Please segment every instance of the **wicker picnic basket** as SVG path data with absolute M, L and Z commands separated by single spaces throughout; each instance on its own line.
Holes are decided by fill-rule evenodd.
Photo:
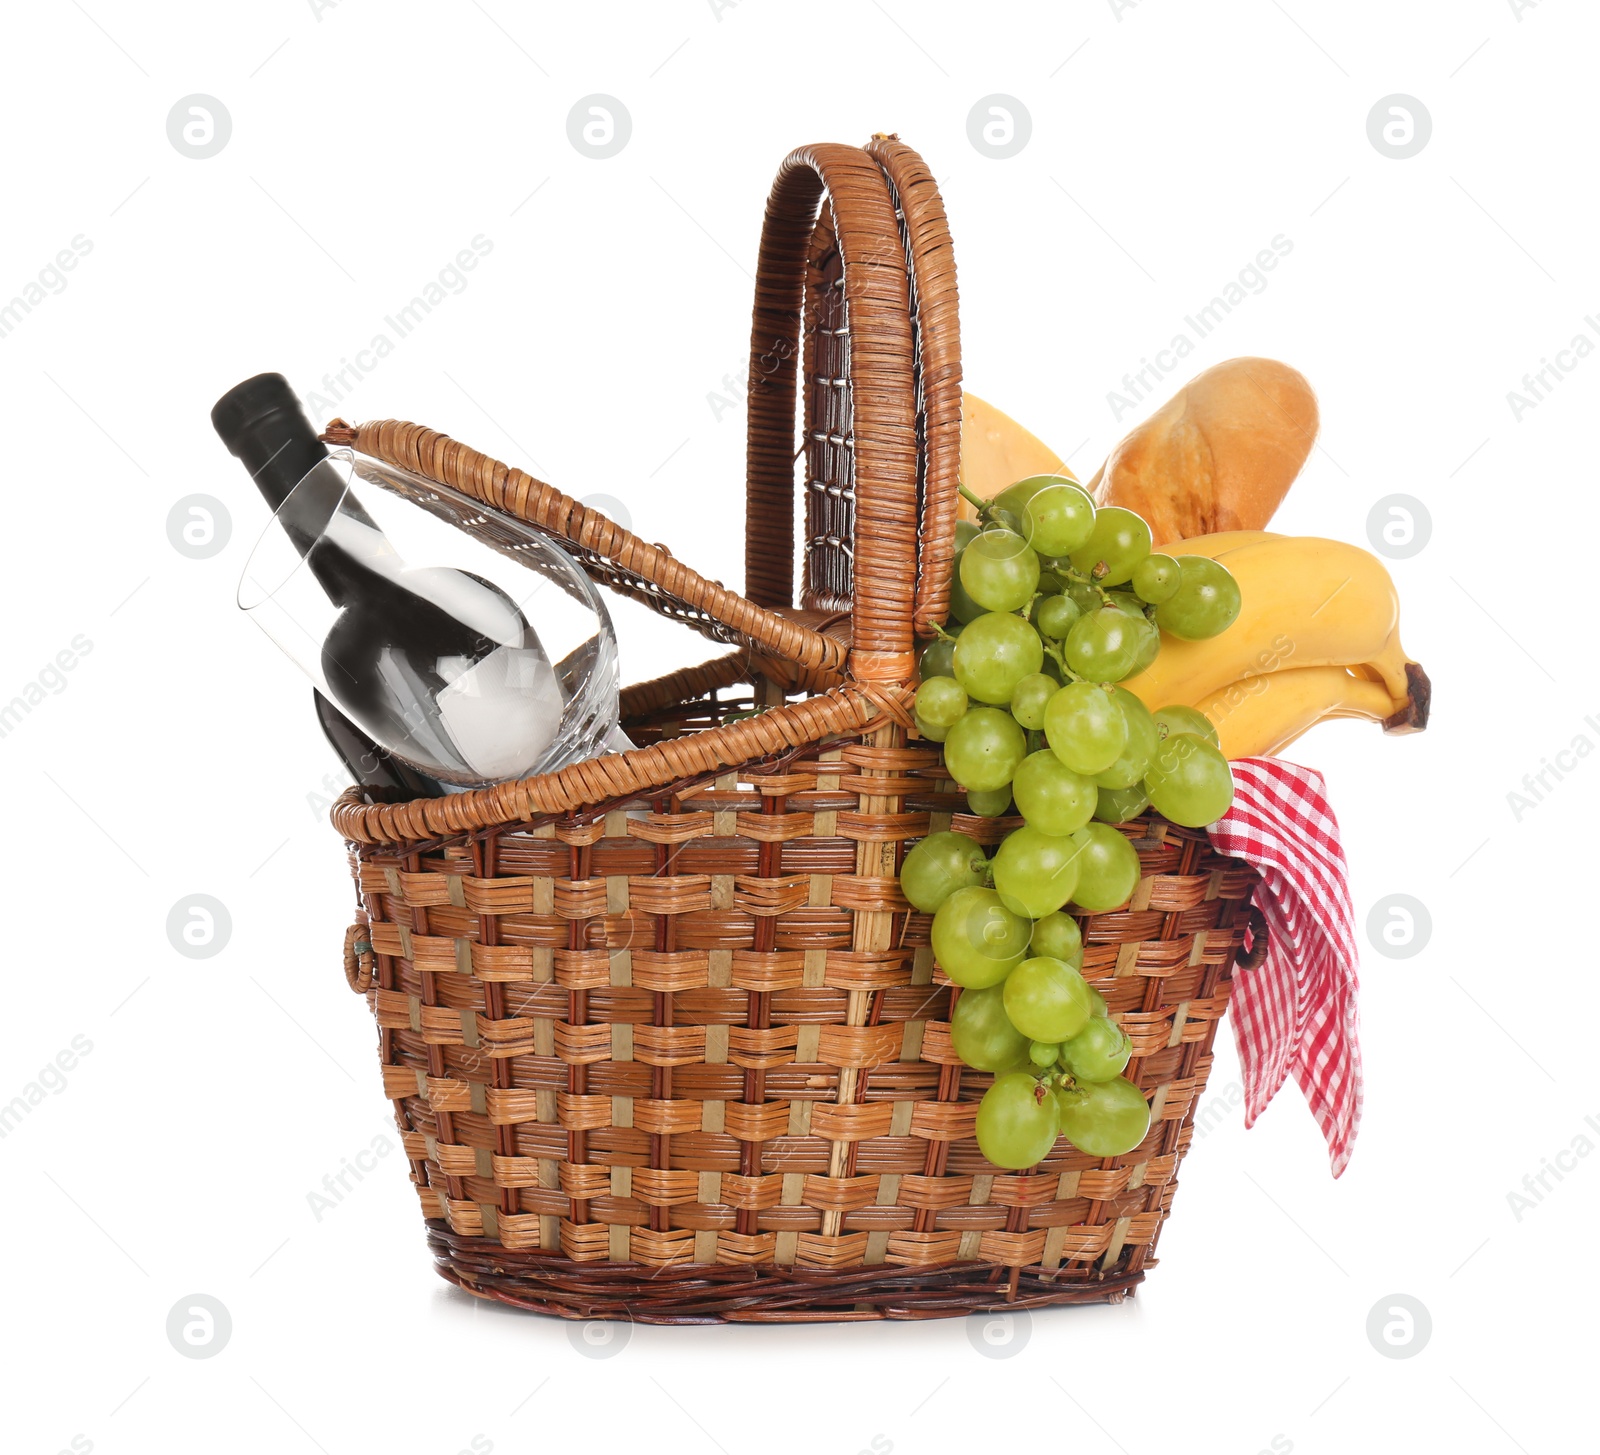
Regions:
M 1154 1119 L 1145 1144 L 1121 1158 L 1091 1159 L 1064 1141 L 1031 1173 L 1001 1173 L 973 1140 L 976 1105 L 991 1078 L 961 1065 L 948 1039 L 953 996 L 929 951 L 929 917 L 909 909 L 895 876 L 908 844 L 946 826 L 995 843 L 1018 821 L 975 817 L 910 718 L 917 636 L 946 614 L 962 418 L 956 280 L 946 217 L 930 171 L 898 138 L 878 136 L 865 148 L 815 145 L 786 157 L 766 206 L 750 350 L 746 595 L 730 592 L 546 484 L 419 425 L 333 422 L 325 437 L 533 523 L 558 538 L 595 579 L 734 649 L 704 665 L 624 689 L 624 726 L 640 748 L 520 782 L 453 796 L 375 805 L 350 789 L 332 815 L 351 848 L 362 908 L 346 939 L 346 975 L 376 1014 L 385 1094 L 393 1100 L 439 1273 L 473 1294 L 561 1317 L 665 1323 L 932 1318 L 995 1308 L 1119 1300 L 1143 1279 L 1169 1208 L 1250 913 L 1253 871 L 1150 813 L 1127 825 L 1144 874 L 1126 908 L 1084 918 L 1085 971 L 1133 1038 L 1129 1075 L 1150 1097 Z M 804 574 L 798 607 L 792 593 L 796 385 L 804 397 Z

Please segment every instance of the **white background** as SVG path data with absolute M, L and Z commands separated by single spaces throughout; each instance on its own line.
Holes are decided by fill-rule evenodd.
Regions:
M 1595 358 L 1517 420 L 1506 397 L 1600 310 L 1594 255 L 1595 13 L 1567 0 L 994 4 L 701 1 L 554 7 L 488 0 L 121 4 L 58 0 L 8 11 L 0 115 L 7 141 L 0 300 L 20 290 L 80 233 L 93 250 L 0 344 L 8 508 L 0 700 L 21 692 L 80 633 L 93 648 L 0 744 L 8 808 L 1 1103 L 80 1035 L 94 1048 L 4 1139 L 8 1449 L 191 1452 L 605 1448 L 888 1453 L 1020 1443 L 1099 1452 L 1570 1449 L 1590 1373 L 1600 1157 L 1587 1157 L 1516 1216 L 1507 1198 L 1600 1115 L 1590 876 L 1600 762 L 1588 757 L 1519 821 L 1506 796 L 1600 713 L 1593 649 Z M 212 400 L 246 374 L 279 368 L 308 394 L 478 233 L 494 245 L 471 279 L 337 405 L 350 418 L 412 417 L 535 470 L 573 494 L 618 497 L 641 533 L 732 584 L 741 574 L 742 413 L 708 403 L 743 366 L 758 220 L 771 174 L 792 145 L 900 131 L 940 177 L 958 247 L 967 381 L 1090 473 L 1122 432 L 1106 396 L 1280 232 L 1293 251 L 1185 364 L 1256 352 L 1296 364 L 1320 391 L 1324 435 L 1278 526 L 1365 543 L 1372 504 L 1397 492 L 1427 504 L 1430 544 L 1394 566 L 1409 647 L 1437 684 L 1435 727 L 1407 740 L 1344 723 L 1311 734 L 1294 755 L 1323 769 L 1344 828 L 1359 919 L 1392 892 L 1428 906 L 1433 937 L 1412 959 L 1365 958 L 1366 1123 L 1340 1182 L 1292 1086 L 1248 1135 L 1232 1110 L 1194 1148 L 1152 1278 L 1128 1305 L 1043 1313 L 1011 1359 L 980 1357 L 963 1325 L 639 1330 L 613 1359 L 585 1357 L 565 1325 L 479 1305 L 435 1278 L 398 1153 L 317 1219 L 307 1195 L 391 1126 L 365 1008 L 344 989 L 337 956 L 351 893 L 318 797 L 338 782 L 297 672 L 233 607 L 233 586 L 265 511 L 208 427 Z M 179 1358 L 164 1333 L 169 1308 L 198 1292 L 227 1306 L 233 1336 L 214 1359 Z M 567 112 L 591 92 L 620 98 L 633 118 L 629 145 L 601 162 L 568 143 Z M 1426 1305 L 1433 1335 L 1416 1358 L 1380 1358 L 1365 1333 L 1369 1309 L 1396 1292 Z M 167 942 L 168 910 L 198 892 L 228 907 L 232 938 L 213 959 L 184 959 Z M 630 679 L 711 655 L 702 641 L 617 612 Z M 1367 113 L 1392 92 L 1421 99 L 1434 129 L 1419 155 L 1394 161 L 1368 142 Z M 219 98 L 233 118 L 229 145 L 202 161 L 168 143 L 167 112 L 192 92 Z M 994 161 L 968 142 L 967 113 L 993 92 L 1021 100 L 1034 128 L 1019 156 Z M 168 544 L 168 511 L 196 492 L 226 504 L 232 539 L 204 561 Z M 1231 1044 L 1220 1050 L 1213 1093 L 1237 1079 Z

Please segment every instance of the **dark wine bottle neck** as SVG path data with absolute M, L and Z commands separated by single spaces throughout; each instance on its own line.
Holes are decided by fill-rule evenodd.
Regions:
M 306 425 L 305 429 L 283 427 L 283 423 L 305 425 L 303 420 L 283 422 L 280 416 L 272 416 L 241 438 L 238 456 L 274 512 L 280 509 L 296 485 L 319 463 L 329 457 L 327 448 Z
M 235 386 L 217 402 L 212 411 L 213 426 L 231 453 L 238 457 L 275 513 L 282 505 L 296 485 L 317 464 L 329 455 L 284 375 L 268 373 L 252 377 Z
M 339 509 L 360 523 L 377 529 L 358 503 L 345 499 L 346 476 L 328 461 L 329 452 L 305 414 L 287 379 L 278 374 L 260 374 L 239 384 L 222 397 L 212 409 L 212 424 L 229 450 L 239 459 L 278 518 L 281 528 L 339 604 L 348 599 L 363 570 L 322 537 Z

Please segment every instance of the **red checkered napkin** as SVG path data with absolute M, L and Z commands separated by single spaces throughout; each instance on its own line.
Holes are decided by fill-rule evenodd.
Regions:
M 1349 1161 L 1361 1113 L 1362 1085 L 1357 1013 L 1358 961 L 1345 855 L 1320 773 L 1275 758 L 1245 758 L 1231 763 L 1237 792 L 1229 813 L 1208 831 L 1217 850 L 1256 866 L 1263 882 L 1255 900 L 1268 925 L 1270 945 L 1259 968 L 1235 973 L 1230 1009 L 1244 1078 L 1246 1126 L 1251 1126 L 1292 1072 L 1328 1144 L 1333 1175 L 1339 1177 Z

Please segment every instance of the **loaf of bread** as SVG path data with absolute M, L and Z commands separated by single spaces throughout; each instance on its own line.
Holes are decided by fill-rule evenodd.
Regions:
M 1089 485 L 1096 504 L 1122 506 L 1145 518 L 1158 545 L 1217 532 L 1264 529 L 1308 456 L 1318 432 L 1318 406 L 1310 386 L 1299 372 L 1275 360 L 1249 357 L 1227 360 L 1201 373 L 1118 444 Z

